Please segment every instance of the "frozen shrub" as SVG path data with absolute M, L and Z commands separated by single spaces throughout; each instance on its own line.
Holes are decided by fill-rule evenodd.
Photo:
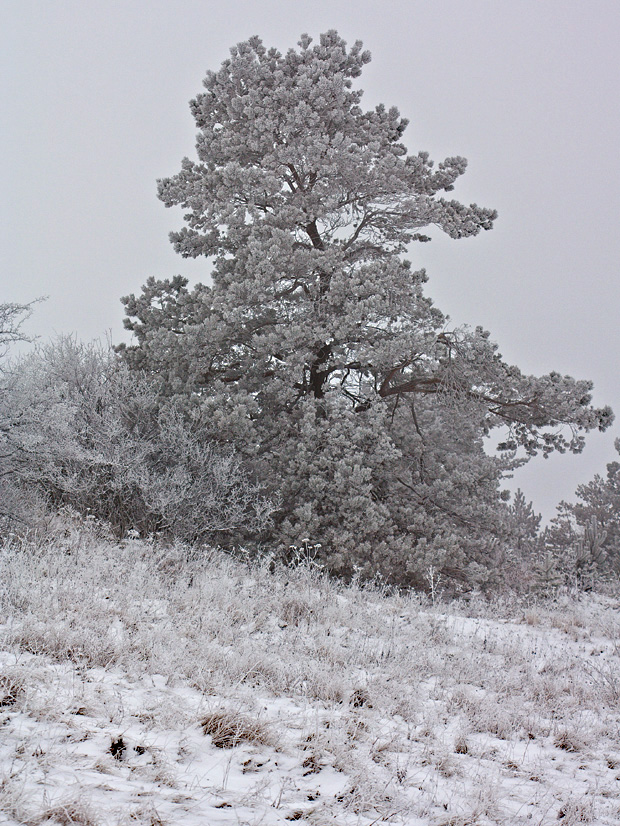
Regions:
M 108 522 L 121 537 L 133 529 L 142 534 L 164 532 L 191 542 L 210 540 L 223 543 L 246 533 L 259 532 L 268 520 L 273 508 L 248 477 L 232 447 L 218 447 L 204 438 L 201 423 L 180 407 L 159 397 L 156 387 L 144 377 L 130 372 L 110 350 L 95 344 L 85 345 L 65 336 L 16 361 L 3 375 L 2 404 L 17 424 L 6 439 L 6 473 L 15 502 L 24 496 L 44 499 L 55 508 L 68 505 L 86 515 Z

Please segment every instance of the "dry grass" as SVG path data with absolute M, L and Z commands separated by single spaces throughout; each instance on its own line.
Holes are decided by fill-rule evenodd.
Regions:
M 317 824 L 456 824 L 583 823 L 615 824 L 620 818 L 618 719 L 620 688 L 620 621 L 614 596 L 522 605 L 507 599 L 496 605 L 475 597 L 466 604 L 432 605 L 420 597 L 336 584 L 311 567 L 271 571 L 268 562 L 242 562 L 212 551 L 196 555 L 179 546 L 171 548 L 135 541 L 115 545 L 82 527 L 71 525 L 49 541 L 1 549 L 0 555 L 0 718 L 15 735 L 13 750 L 0 753 L 0 808 L 16 823 L 98 823 L 90 807 L 44 802 L 27 804 L 28 776 L 46 789 L 61 754 L 98 754 L 83 765 L 112 785 L 119 772 L 184 797 L 180 777 L 214 749 L 224 813 L 238 805 L 254 807 L 257 824 L 266 812 Z M 162 801 L 129 806 L 117 822 L 175 823 Z M 30 728 L 36 723 L 49 727 L 45 742 Z M 112 741 L 123 740 L 122 759 L 111 753 Z M 228 772 L 244 787 L 234 796 Z M 29 766 L 28 772 L 14 773 L 14 766 Z
M 25 683 L 23 675 L 15 669 L 7 669 L 2 673 L 0 673 L 0 709 L 12 708 L 21 704 L 25 697 Z
M 242 743 L 247 743 L 265 745 L 273 743 L 273 739 L 270 735 L 268 727 L 258 719 L 253 719 L 239 712 L 223 709 L 209 713 L 201 719 L 200 724 L 205 735 L 210 735 L 212 744 L 217 748 L 227 749 L 235 747 Z
M 89 807 L 85 805 L 83 801 L 71 801 L 55 805 L 45 810 L 38 816 L 34 819 L 27 822 L 24 826 L 100 826 L 100 821 L 96 819 Z

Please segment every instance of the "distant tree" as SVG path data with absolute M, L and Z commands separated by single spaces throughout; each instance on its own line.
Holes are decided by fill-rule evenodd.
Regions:
M 549 527 L 548 542 L 562 555 L 566 556 L 572 553 L 575 558 L 575 563 L 579 569 L 594 569 L 598 575 L 613 572 L 620 575 L 620 462 L 614 461 L 607 464 L 607 472 L 605 478 L 597 474 L 591 482 L 577 486 L 575 502 L 562 501 L 558 507 L 558 514 Z M 620 438 L 615 443 L 615 449 L 620 454 Z
M 505 509 L 502 533 L 498 532 L 498 539 L 496 551 L 490 561 L 494 570 L 494 584 L 506 585 L 515 590 L 524 592 L 529 589 L 532 579 L 533 570 L 538 564 L 542 543 L 540 532 L 541 515 L 535 512 L 532 503 L 528 502 L 522 491 L 518 489 Z
M 576 491 L 577 500 L 574 504 L 565 506 L 571 510 L 575 517 L 577 524 L 584 526 L 594 517 L 607 535 L 605 544 L 608 551 L 617 558 L 617 563 L 620 564 L 620 462 L 612 461 L 607 464 L 607 472 L 604 478 L 597 474 L 591 482 L 579 486 Z M 615 450 L 620 454 L 620 438 L 615 441 Z
M 541 515 L 535 512 L 532 503 L 528 502 L 523 492 L 518 489 L 507 509 L 508 517 L 508 527 L 511 544 L 520 556 L 531 554 L 536 548 L 538 544 L 541 519 Z
M 502 472 L 516 457 L 583 448 L 583 432 L 610 424 L 611 410 L 591 408 L 591 384 L 554 373 L 536 379 L 505 363 L 482 328 L 452 330 L 422 290 L 427 276 L 402 257 L 410 243 L 430 240 L 421 230 L 434 226 L 458 240 L 492 228 L 496 211 L 444 198 L 467 167 L 463 157 L 451 157 L 435 166 L 426 152 L 410 156 L 401 141 L 407 123 L 395 108 L 364 111 L 352 82 L 371 58 L 358 41 L 350 48 L 331 30 L 315 45 L 307 35 L 284 56 L 255 37 L 235 47 L 218 72 L 209 72 L 191 108 L 198 127 L 197 162 L 184 158 L 179 174 L 159 182 L 159 198 L 168 206 L 183 206 L 187 227 L 170 236 L 181 256 L 212 259 L 212 285 L 188 289 L 186 279 L 148 280 L 142 295 L 123 298 L 135 344 L 121 350 L 128 365 L 155 374 L 169 396 L 183 397 L 207 433 L 227 444 L 234 443 L 282 501 L 270 542 L 284 549 L 310 537 L 332 571 L 347 575 L 357 570 L 368 576 L 381 572 L 397 582 L 423 585 L 429 565 L 458 580 L 482 579 L 488 575 L 488 554 L 505 515 L 499 489 Z M 498 456 L 486 455 L 482 440 L 495 427 L 507 431 Z

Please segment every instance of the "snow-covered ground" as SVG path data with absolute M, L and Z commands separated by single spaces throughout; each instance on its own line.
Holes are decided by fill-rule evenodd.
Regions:
M 379 590 L 336 585 L 308 567 L 270 571 L 268 565 L 247 565 L 216 553 L 189 561 L 182 547 L 165 549 L 137 541 L 116 544 L 70 524 L 47 542 L 0 550 L 0 822 L 11 824 L 195 826 L 265 826 L 290 823 L 359 826 L 381 823 L 444 826 L 482 826 L 486 824 L 618 824 L 620 815 L 620 601 L 612 596 L 565 597 L 552 604 L 431 603 L 417 596 L 387 596 Z

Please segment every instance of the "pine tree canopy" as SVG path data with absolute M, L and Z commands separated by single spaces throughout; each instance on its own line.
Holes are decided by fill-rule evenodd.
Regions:
M 122 350 L 128 364 L 156 375 L 168 396 L 186 397 L 188 412 L 219 441 L 234 442 L 260 478 L 268 481 L 281 506 L 268 542 L 283 548 L 309 537 L 321 544 L 326 565 L 338 572 L 386 573 L 399 581 L 416 582 L 429 559 L 457 577 L 484 565 L 482 536 L 501 531 L 500 478 L 508 465 L 539 453 L 581 451 L 585 432 L 610 426 L 612 412 L 591 407 L 591 383 L 552 373 L 537 379 L 505 363 L 484 329 L 448 329 L 443 315 L 424 294 L 425 271 L 414 271 L 404 256 L 411 243 L 431 240 L 423 231 L 435 228 L 458 240 L 492 228 L 496 211 L 446 198 L 466 168 L 465 158 L 451 157 L 435 165 L 425 151 L 411 156 L 402 141 L 407 122 L 394 107 L 365 111 L 354 83 L 371 57 L 358 41 L 349 49 L 334 30 L 314 42 L 306 35 L 286 54 L 265 47 L 257 36 L 235 47 L 218 72 L 207 72 L 203 91 L 190 104 L 198 129 L 196 162 L 185 158 L 179 174 L 159 181 L 159 197 L 167 207 L 182 206 L 186 227 L 170 235 L 175 248 L 183 257 L 204 257 L 212 261 L 211 284 L 188 288 L 187 279 L 149 280 L 140 296 L 123 298 L 135 344 Z M 485 454 L 482 440 L 495 427 L 506 432 L 497 457 Z

